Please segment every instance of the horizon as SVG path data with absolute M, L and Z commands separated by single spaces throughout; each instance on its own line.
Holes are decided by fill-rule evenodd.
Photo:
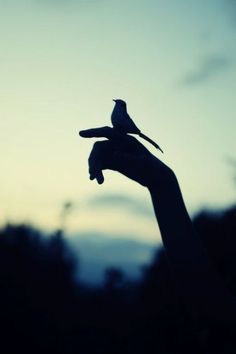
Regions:
M 0 1 L 2 57 L 1 62 L 1 98 L 0 113 L 2 117 L 0 133 L 1 163 L 1 184 L 0 197 L 2 201 L 0 220 L 1 226 L 7 222 L 28 222 L 49 229 L 59 228 L 61 210 L 65 201 L 71 201 L 76 207 L 67 219 L 68 232 L 88 232 L 93 230 L 111 234 L 114 230 L 121 235 L 132 234 L 140 240 L 154 241 L 160 239 L 148 192 L 114 172 L 106 171 L 104 186 L 89 181 L 87 170 L 87 159 L 94 140 L 83 141 L 77 134 L 80 129 L 109 125 L 114 96 L 127 100 L 128 112 L 142 131 L 160 144 L 166 154 L 160 155 L 147 143 L 148 148 L 176 172 L 188 211 L 193 215 L 203 208 L 222 208 L 235 203 L 235 184 L 233 180 L 235 169 L 229 162 L 236 158 L 235 119 L 235 63 L 236 7 L 229 1 L 218 0 L 196 1 L 150 1 L 145 2 L 123 1 L 59 2 L 42 2 L 35 0 L 29 4 L 15 0 L 10 4 Z

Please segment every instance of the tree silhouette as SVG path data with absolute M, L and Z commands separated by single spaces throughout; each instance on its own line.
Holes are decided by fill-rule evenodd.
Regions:
M 6 225 L 0 232 L 0 310 L 2 326 L 1 335 L 1 347 L 4 354 L 22 352 L 27 353 L 73 354 L 79 352 L 86 354 L 103 353 L 128 354 L 132 353 L 139 354 L 144 353 L 151 354 L 157 352 L 161 354 L 178 353 L 206 354 L 211 353 L 230 354 L 235 352 L 235 328 L 212 326 L 207 322 L 203 323 L 196 322 L 186 311 L 179 293 L 174 273 L 166 253 L 162 247 L 158 249 L 149 265 L 144 268 L 141 282 L 129 283 L 118 268 L 111 267 L 106 270 L 104 288 L 91 288 L 75 282 L 73 277 L 75 260 L 63 236 L 62 230 L 48 236 L 28 225 Z M 208 255 L 228 288 L 235 296 L 236 272 L 236 206 L 219 213 L 203 212 L 197 215 L 194 222 Z

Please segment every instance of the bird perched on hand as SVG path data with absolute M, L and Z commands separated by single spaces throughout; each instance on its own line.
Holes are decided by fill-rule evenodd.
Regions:
M 127 134 L 127 133 L 139 135 L 142 138 L 149 142 L 163 153 L 163 150 L 151 139 L 142 133 L 138 127 L 135 124 L 127 112 L 127 107 L 126 102 L 120 99 L 114 99 L 115 105 L 111 115 L 111 119 L 113 127 L 118 130 L 122 133 Z

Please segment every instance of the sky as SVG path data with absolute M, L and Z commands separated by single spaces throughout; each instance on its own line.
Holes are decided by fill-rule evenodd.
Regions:
M 235 103 L 236 81 L 236 0 L 122 0 L 118 1 L 96 0 L 0 0 L 0 158 L 1 167 L 0 182 L 0 222 L 29 222 L 48 229 L 60 226 L 60 212 L 64 202 L 71 201 L 74 206 L 68 216 L 66 226 L 69 232 L 102 232 L 110 234 L 130 235 L 141 240 L 156 242 L 160 237 L 147 190 L 115 172 L 105 172 L 105 183 L 101 186 L 88 180 L 87 159 L 94 141 L 81 139 L 78 135 L 80 129 L 109 125 L 114 98 L 123 98 L 127 103 L 129 113 L 143 132 L 159 143 L 166 153 L 162 156 L 150 146 L 145 145 L 174 170 L 178 178 L 188 210 L 192 215 L 203 207 L 220 208 L 235 202 L 236 186 L 233 181 L 234 169 L 227 161 L 236 157 Z

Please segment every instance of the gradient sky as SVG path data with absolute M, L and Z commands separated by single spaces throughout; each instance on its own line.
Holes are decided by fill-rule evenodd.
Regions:
M 147 192 L 139 186 L 116 173 L 105 172 L 106 183 L 101 186 L 88 180 L 87 169 L 87 159 L 92 141 L 85 141 L 78 137 L 78 130 L 86 128 L 108 125 L 114 97 L 127 100 L 129 112 L 142 131 L 158 142 L 165 152 L 161 158 L 174 169 L 178 177 L 188 209 L 192 213 L 204 206 L 220 207 L 235 202 L 236 189 L 232 179 L 233 170 L 226 160 L 236 157 L 235 101 L 236 83 L 236 2 L 232 0 L 123 0 L 119 1 L 95 0 L 11 0 L 7 2 L 0 0 L 0 41 L 1 45 L 0 68 L 0 147 L 1 155 L 0 196 L 1 203 L 0 222 L 10 221 L 28 221 L 47 228 L 58 226 L 60 209 L 63 202 L 69 199 L 77 205 L 67 222 L 71 230 L 92 230 L 134 235 L 140 239 L 155 240 L 158 235 Z M 134 212 L 134 205 L 141 205 L 148 212 L 138 212 Z M 123 205 L 116 200 L 127 198 Z

